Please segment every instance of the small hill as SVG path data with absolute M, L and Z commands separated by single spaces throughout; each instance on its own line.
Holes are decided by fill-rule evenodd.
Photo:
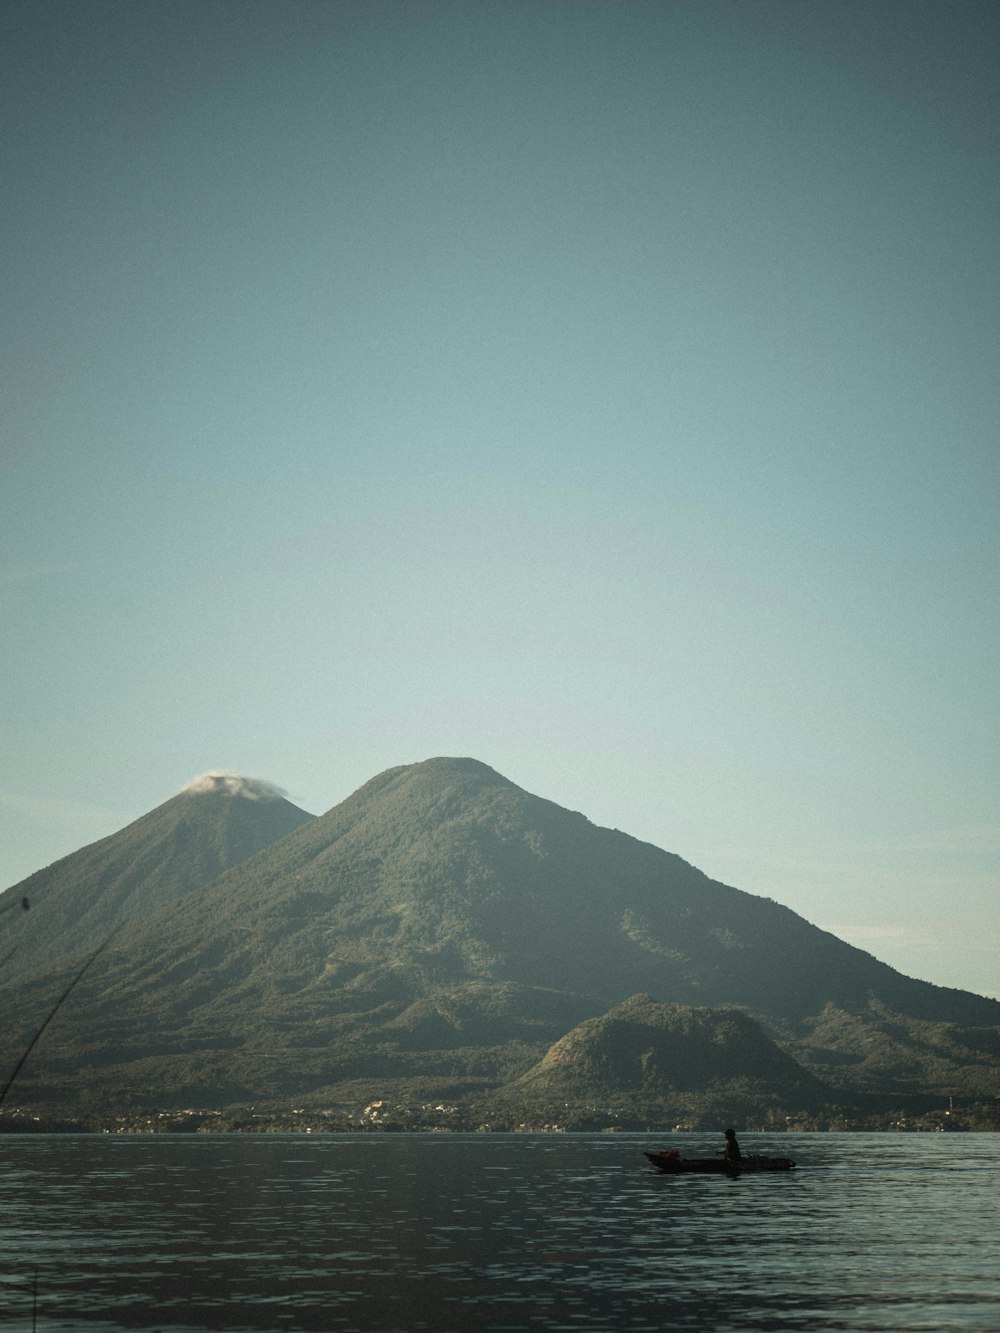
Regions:
M 554 1116 L 564 1106 L 613 1108 L 635 1115 L 653 1107 L 661 1118 L 667 1106 L 678 1119 L 716 1107 L 720 1117 L 741 1120 L 797 1113 L 829 1104 L 834 1092 L 784 1052 L 746 1014 L 734 1009 L 703 1008 L 658 1002 L 640 994 L 573 1029 L 551 1047 L 542 1060 L 499 1094 L 499 1102 L 515 1102 L 538 1117 L 540 1107 L 550 1107 Z
M 946 1096 L 1000 1097 L 1000 1025 L 927 1020 L 894 1010 L 874 996 L 864 1008 L 851 1010 L 830 1001 L 810 1023 L 806 1035 L 789 1042 L 788 1048 L 803 1066 L 820 1074 L 827 1081 L 849 1086 L 859 1091 L 882 1093 L 908 1093 L 918 1089 Z
M 218 771 L 198 777 L 182 791 L 126 827 L 42 869 L 0 896 L 0 910 L 12 899 L 27 898 L 30 911 L 6 913 L 0 938 L 0 982 L 4 983 L 62 964 L 66 959 L 91 952 L 114 930 L 128 922 L 138 922 L 168 908 L 231 868 L 314 818 L 288 801 L 269 783 Z

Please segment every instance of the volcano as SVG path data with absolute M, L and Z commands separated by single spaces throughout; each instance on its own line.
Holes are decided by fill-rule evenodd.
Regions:
M 740 1011 L 810 1075 L 856 1089 L 889 1092 L 940 1090 L 990 1097 L 1000 1090 L 1000 1002 L 907 978 L 778 904 L 711 880 L 682 858 L 528 793 L 477 760 L 441 758 L 386 770 L 318 819 L 282 811 L 301 825 L 203 886 L 172 895 L 162 911 L 127 923 L 73 994 L 25 1069 L 21 1094 L 95 1104 L 230 1104 L 238 1101 L 337 1100 L 407 1085 L 435 1096 L 481 1096 L 522 1079 L 570 1031 L 640 994 L 655 1004 Z M 11 1060 L 61 982 L 56 971 L 7 988 L 0 1000 L 9 1016 L 6 1059 Z
M 314 818 L 284 798 L 271 784 L 229 773 L 214 772 L 195 779 L 179 793 L 119 831 L 73 853 L 34 874 L 0 896 L 0 912 L 10 901 L 25 898 L 31 911 L 5 913 L 0 938 L 0 982 L 6 983 L 94 950 L 122 924 L 141 920 L 178 903 L 184 896 Z

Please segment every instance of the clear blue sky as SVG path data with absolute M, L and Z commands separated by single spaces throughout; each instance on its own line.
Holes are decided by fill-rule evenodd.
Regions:
M 229 768 L 273 781 L 318 814 L 384 768 L 441 754 L 474 755 L 530 790 L 680 854 L 716 878 L 781 902 L 914 976 L 1000 994 L 997 497 L 1000 492 L 998 6 L 992 2 L 445 0 L 6 0 L 2 13 L 3 452 L 0 593 L 4 637 L 0 865 L 5 885 L 136 818 L 206 768 Z

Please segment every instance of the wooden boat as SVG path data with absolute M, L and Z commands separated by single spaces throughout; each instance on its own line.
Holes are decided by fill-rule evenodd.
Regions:
M 645 1157 L 660 1171 L 667 1174 L 693 1173 L 740 1174 L 747 1172 L 786 1171 L 795 1168 L 795 1161 L 786 1157 L 772 1157 L 757 1155 L 744 1155 L 738 1162 L 722 1157 L 683 1159 L 676 1150 L 665 1150 L 660 1152 L 644 1152 Z

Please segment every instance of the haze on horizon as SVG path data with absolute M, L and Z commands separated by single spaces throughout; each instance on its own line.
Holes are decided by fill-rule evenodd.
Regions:
M 681 855 L 714 878 L 775 899 L 912 976 L 996 996 L 1000 913 L 997 800 L 998 569 L 998 9 L 987 3 L 660 3 L 253 0 L 9 0 L 0 16 L 6 187 L 2 217 L 6 304 L 0 598 L 6 644 L 0 743 L 0 882 L 4 887 L 136 818 L 206 770 L 255 774 L 318 814 L 385 768 L 444 754 L 475 756 L 528 790 Z

